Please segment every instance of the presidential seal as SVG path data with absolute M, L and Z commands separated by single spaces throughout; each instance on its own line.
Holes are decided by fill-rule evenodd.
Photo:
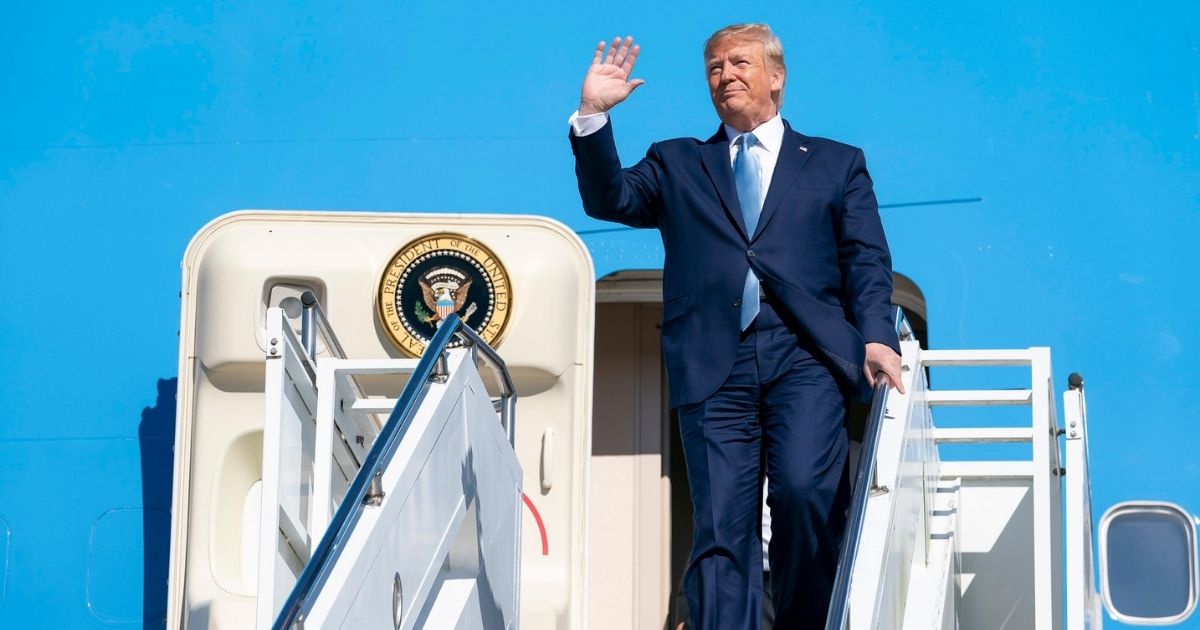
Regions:
M 440 324 L 452 313 L 456 313 L 490 345 L 495 346 L 501 338 L 509 317 L 511 293 L 507 272 L 492 252 L 478 242 L 457 234 L 441 233 L 423 237 L 407 244 L 394 255 L 384 270 L 380 282 L 377 301 L 379 318 L 397 348 L 411 356 L 420 356 Z M 454 341 L 450 347 L 461 346 L 461 341 Z

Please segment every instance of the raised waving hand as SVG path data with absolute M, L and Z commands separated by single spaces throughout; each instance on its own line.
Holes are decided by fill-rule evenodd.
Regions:
M 623 101 L 638 87 L 645 82 L 640 79 L 629 79 L 641 48 L 633 43 L 633 38 L 628 36 L 623 41 L 620 37 L 614 38 L 610 45 L 603 41 L 597 45 L 592 62 L 583 81 L 579 111 L 580 115 L 589 115 L 607 111 Z

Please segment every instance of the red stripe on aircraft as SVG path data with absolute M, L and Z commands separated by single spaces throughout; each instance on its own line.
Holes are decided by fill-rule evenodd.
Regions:
M 541 536 L 542 555 L 548 555 L 548 542 L 547 533 L 542 519 L 537 509 L 526 494 L 522 492 L 522 498 L 525 504 L 531 512 L 535 520 Z

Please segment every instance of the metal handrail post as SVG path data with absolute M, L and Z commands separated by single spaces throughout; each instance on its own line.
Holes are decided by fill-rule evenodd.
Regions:
M 311 359 L 315 359 L 316 353 L 316 340 L 317 334 L 315 322 L 317 318 L 316 313 L 319 309 L 315 295 L 310 291 L 305 291 L 301 297 L 302 308 L 301 315 L 301 340 L 305 353 Z
M 476 332 L 464 324 L 456 332 L 464 342 L 470 345 L 477 358 L 491 369 L 501 390 L 501 402 L 499 409 L 501 422 L 506 431 L 511 446 L 515 446 L 515 406 L 517 396 L 515 386 L 503 360 Z
M 302 335 L 308 330 L 312 329 L 312 346 L 309 350 L 308 336 L 302 336 L 306 350 L 310 352 L 310 356 L 315 356 L 316 342 L 316 334 L 319 330 L 319 334 L 323 337 L 331 355 L 338 358 L 348 358 L 338 338 L 334 333 L 326 315 L 314 294 L 310 291 L 305 291 L 301 297 L 301 302 L 304 307 L 302 314 Z

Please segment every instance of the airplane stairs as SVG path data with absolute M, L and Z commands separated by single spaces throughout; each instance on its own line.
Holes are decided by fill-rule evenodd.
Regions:
M 882 386 L 876 394 L 863 445 L 827 630 L 998 628 L 1051 630 L 1097 628 L 1100 618 L 1092 569 L 1090 503 L 1082 381 L 1074 374 L 1062 399 L 1067 428 L 1059 429 L 1052 383 L 1049 349 L 1001 350 L 922 350 L 915 340 L 902 340 L 904 395 Z M 1003 381 L 1011 386 L 1014 374 L 1029 380 L 1015 388 L 942 390 L 929 387 L 930 369 L 954 382 Z M 935 409 L 972 406 L 972 411 L 943 414 L 965 426 L 936 425 Z M 1029 410 L 1004 416 L 983 408 L 1014 407 Z M 980 455 L 972 460 L 942 458 L 942 451 Z
M 453 314 L 443 322 L 422 359 L 347 359 L 311 293 L 304 298 L 303 324 L 298 331 L 280 308 L 268 312 L 267 394 L 258 571 L 257 628 L 287 630 L 307 628 L 517 628 L 519 607 L 522 474 L 512 448 L 515 394 L 502 360 Z M 382 378 L 408 377 L 398 400 L 365 395 L 361 381 Z M 493 402 L 476 367 L 481 362 L 491 367 L 502 396 Z M 317 357 L 320 343 L 326 356 Z
M 315 301 L 307 295 L 300 334 L 280 308 L 268 311 L 267 399 L 259 540 L 257 628 L 287 630 L 310 628 L 517 628 L 519 624 L 521 470 L 512 449 L 515 394 L 501 359 L 453 314 L 442 325 L 422 359 L 347 359 Z M 901 341 L 905 395 L 881 386 L 876 391 L 857 468 L 847 531 L 839 563 L 827 630 L 996 628 L 1077 629 L 1100 627 L 1092 566 L 1085 407 L 1081 384 L 1076 377 L 1062 399 L 1067 428 L 1059 429 L 1048 350 L 922 350 L 915 340 Z M 1018 388 L 933 389 L 929 370 L 977 370 L 986 381 L 999 368 L 1029 374 Z M 987 413 L 961 427 L 934 423 L 935 408 L 1025 408 L 1024 421 L 987 424 Z M 381 375 L 408 376 L 398 400 L 366 395 L 362 384 Z M 982 445 L 985 457 L 969 460 L 942 457 L 947 445 Z M 502 395 L 493 401 L 477 366 L 492 367 L 492 382 Z

